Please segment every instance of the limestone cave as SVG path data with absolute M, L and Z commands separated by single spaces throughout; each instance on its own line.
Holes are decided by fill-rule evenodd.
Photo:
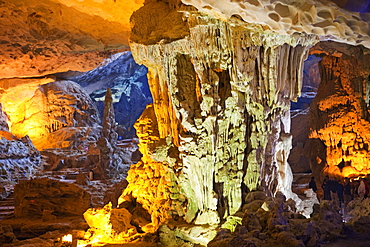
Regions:
M 0 0 L 0 246 L 92 247 L 97 246 L 189 247 L 263 247 L 278 246 L 305 247 L 370 246 L 370 24 L 370 0 L 59 0 Z

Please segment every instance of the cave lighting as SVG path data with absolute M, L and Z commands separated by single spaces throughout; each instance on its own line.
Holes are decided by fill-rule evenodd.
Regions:
M 122 215 L 119 211 L 126 210 L 122 209 L 116 209 L 121 216 L 120 226 L 126 228 L 126 229 L 121 232 L 117 232 L 114 228 L 111 221 L 113 211 L 111 202 L 110 202 L 102 208 L 98 209 L 90 208 L 84 213 L 84 217 L 90 228 L 85 234 L 83 240 L 77 240 L 77 247 L 92 246 L 103 246 L 107 244 L 120 244 L 132 242 L 136 239 L 145 234 L 136 233 L 136 228 L 130 225 L 130 220 Z
M 72 241 L 72 234 L 66 234 L 68 235 L 64 235 L 62 238 L 62 242 L 63 242 L 66 243 L 64 242 L 71 243 Z

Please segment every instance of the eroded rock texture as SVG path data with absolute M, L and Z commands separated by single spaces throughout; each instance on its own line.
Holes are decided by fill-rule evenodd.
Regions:
M 245 23 L 236 18 L 229 18 L 226 22 L 198 12 L 191 8 L 184 8 L 181 13 L 163 2 L 150 2 L 132 15 L 133 28 L 131 48 L 136 61 L 145 65 L 149 68 L 148 76 L 154 103 L 144 114 L 137 124 L 138 134 L 141 140 L 140 147 L 144 157 L 136 166 L 132 166 L 128 177 L 129 185 L 125 192 L 134 196 L 152 216 L 153 227 L 167 218 L 169 214 L 183 216 L 186 221 L 198 224 L 213 224 L 239 210 L 242 204 L 242 194 L 255 189 L 260 185 L 271 195 L 278 191 L 284 192 L 289 197 L 293 197 L 290 189 L 292 176 L 287 160 L 291 145 L 290 126 L 290 100 L 294 100 L 299 94 L 302 74 L 302 64 L 307 54 L 308 48 L 318 41 L 315 37 L 303 34 L 281 35 L 265 32 L 263 26 Z M 156 16 L 150 15 L 150 9 L 161 8 L 164 14 Z M 163 198 L 160 203 L 155 199 L 155 195 Z M 145 116 L 146 114 L 155 115 L 154 119 Z M 167 32 L 159 32 L 166 27 Z M 153 188 L 157 188 L 157 192 L 151 192 Z M 150 16 L 152 22 L 146 22 Z M 151 195 L 142 196 L 144 192 Z
M 39 151 L 35 147 L 27 135 L 24 138 L 18 139 L 15 138 L 10 140 L 3 138 L 0 139 L 0 177 L 5 180 L 11 181 L 12 180 L 25 179 L 30 177 L 34 173 L 41 168 L 41 157 Z
M 70 127 L 98 127 L 100 120 L 97 111 L 91 99 L 79 85 L 70 81 L 55 81 L 50 78 L 42 79 L 5 79 L 1 81 L 1 87 L 5 90 L 1 97 L 3 104 L 3 109 L 9 117 L 10 130 L 15 136 L 20 137 L 27 135 L 32 139 L 38 149 L 70 147 L 73 140 L 66 140 L 68 136 L 74 135 L 70 132 L 77 133 L 78 129 L 70 130 L 68 134 L 51 134 L 63 128 Z M 57 136 L 65 138 L 58 140 Z M 90 132 L 88 129 L 86 132 L 87 136 Z
M 0 2 L 0 10 L 1 14 L 0 21 L 0 77 L 5 78 L 44 75 L 71 70 L 80 71 L 85 71 L 95 68 L 103 59 L 120 50 L 128 50 L 129 18 L 131 13 L 142 5 L 142 1 L 105 1 L 53 0 L 45 0 L 41 1 L 33 0 L 20 1 L 16 0 L 5 0 Z
M 104 105 L 105 105 L 103 118 L 102 125 L 102 129 L 101 136 L 98 141 L 97 144 L 100 151 L 100 160 L 96 167 L 97 175 L 102 178 L 112 177 L 110 173 L 115 170 L 113 165 L 117 165 L 117 160 L 114 160 L 114 156 L 117 149 L 117 141 L 118 135 L 115 130 L 116 129 L 114 112 L 113 105 L 112 93 L 110 88 L 108 88 L 105 97 Z
M 9 127 L 7 121 L 8 123 L 8 118 L 4 112 L 3 112 L 2 108 L 2 104 L 0 102 L 0 131 L 9 131 Z
M 123 53 L 118 53 L 108 59 L 100 66 L 95 69 L 69 79 L 80 84 L 90 96 L 99 110 L 100 116 L 103 116 L 104 108 L 104 100 L 107 88 L 111 88 L 115 115 L 115 119 L 122 131 L 118 134 L 124 139 L 131 138 L 136 135 L 133 126 L 136 121 L 140 116 L 147 104 L 152 103 L 151 93 L 150 93 L 146 75 L 147 71 L 146 67 L 142 65 L 138 65 L 133 58 L 131 52 L 121 52 Z
M 330 1 L 311 1 L 289 0 L 278 0 L 274 1 L 268 0 L 238 0 L 228 1 L 198 0 L 182 0 L 183 3 L 195 6 L 200 11 L 214 14 L 223 18 L 229 18 L 234 15 L 249 23 L 253 23 L 264 24 L 266 29 L 272 30 L 277 33 L 282 34 L 304 33 L 317 35 L 323 41 L 330 40 L 347 43 L 353 45 L 359 45 L 370 46 L 370 40 L 368 34 L 370 27 L 369 23 L 370 17 L 369 13 L 362 13 L 368 4 L 367 0 L 358 0 L 350 1 L 334 0 L 337 4 L 345 9 L 340 8 Z
M 330 43 L 321 44 L 312 52 L 324 54 L 323 58 L 320 64 L 321 81 L 317 96 L 311 105 L 310 128 L 311 132 L 310 137 L 320 141 L 325 145 L 317 146 L 316 150 L 311 150 L 312 163 L 312 167 L 318 174 L 321 170 L 326 174 L 344 177 L 356 177 L 359 175 L 364 175 L 370 173 L 369 154 L 369 135 L 370 131 L 369 118 L 369 77 L 370 71 L 369 56 L 369 51 L 361 47 L 352 47 L 342 44 L 342 45 Z M 326 159 L 326 163 L 322 162 Z
M 318 63 L 322 58 L 311 54 L 304 62 L 304 66 L 302 88 L 301 94 L 297 101 L 291 103 L 291 133 L 293 137 L 292 142 L 292 148 L 290 152 L 288 161 L 292 169 L 293 173 L 307 173 L 311 171 L 310 154 L 311 147 L 309 146 L 314 143 L 309 141 L 309 128 L 308 124 L 309 116 L 309 107 L 312 101 L 315 97 L 317 93 L 317 90 L 321 80 Z

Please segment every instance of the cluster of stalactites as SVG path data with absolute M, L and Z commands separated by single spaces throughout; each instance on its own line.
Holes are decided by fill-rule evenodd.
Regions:
M 162 42 L 152 45 L 145 45 L 132 42 L 131 49 L 136 61 L 149 67 L 149 82 L 154 101 L 153 107 L 158 124 L 159 137 L 150 147 L 150 158 L 155 162 L 161 162 L 165 168 L 173 174 L 172 182 L 177 184 L 187 201 L 185 220 L 198 224 L 219 223 L 219 217 L 223 218 L 233 214 L 239 210 L 242 204 L 243 192 L 256 189 L 261 183 L 269 193 L 273 194 L 280 189 L 289 194 L 291 178 L 291 172 L 286 160 L 291 146 L 289 113 L 290 101 L 298 97 L 301 85 L 302 65 L 309 47 L 317 42 L 316 37 L 304 35 L 280 35 L 265 32 L 262 26 L 248 24 L 236 19 L 225 22 L 197 12 L 185 12 L 189 30 L 189 36 L 172 42 Z M 168 145 L 173 145 L 178 153 L 170 160 Z M 244 183 L 247 189 L 242 189 Z

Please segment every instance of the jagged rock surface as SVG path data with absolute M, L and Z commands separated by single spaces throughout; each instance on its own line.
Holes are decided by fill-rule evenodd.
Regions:
M 93 69 L 106 58 L 120 50 L 128 50 L 129 18 L 131 13 L 142 5 L 142 1 L 106 1 L 100 4 L 96 1 L 58 0 L 45 0 L 41 1 L 29 0 L 22 1 L 14 0 L 5 0 L 0 2 L 1 15 L 0 20 L 0 78 L 23 77 L 28 77 L 44 75 L 71 70 L 78 71 L 85 71 Z
M 364 9 L 358 6 L 354 7 L 358 4 L 368 4 L 368 1 L 348 1 L 348 9 L 356 12 L 351 12 L 341 8 L 329 1 L 317 1 L 309 0 L 303 2 L 299 0 L 280 0 L 276 1 L 266 0 L 249 0 L 219 1 L 215 2 L 212 0 L 181 0 L 185 4 L 192 5 L 196 7 L 198 11 L 214 15 L 227 19 L 233 16 L 238 16 L 246 22 L 265 25 L 265 29 L 284 35 L 293 35 L 296 33 L 316 34 L 322 41 L 330 40 L 353 45 L 361 45 L 370 48 L 370 39 L 368 33 L 370 29 L 370 13 L 359 13 L 358 9 Z
M 15 186 L 14 192 L 15 204 L 15 216 L 20 218 L 25 217 L 36 219 L 40 219 L 47 216 L 46 214 L 53 215 L 54 217 L 73 216 L 81 216 L 87 210 L 90 205 L 91 196 L 83 189 L 76 185 L 52 179 L 44 178 L 33 179 L 19 183 Z
M 100 152 L 100 158 L 94 169 L 94 172 L 97 177 L 101 179 L 112 178 L 125 178 L 127 174 L 128 169 L 131 163 L 127 164 L 127 157 L 126 153 L 123 148 L 118 147 L 117 143 L 118 135 L 116 131 L 117 128 L 115 120 L 115 116 L 114 112 L 113 103 L 112 93 L 109 87 L 105 95 L 104 106 L 104 113 L 100 138 L 97 142 L 97 146 Z
M 29 138 L 27 136 L 20 139 L 11 140 L 7 140 L 3 138 L 0 139 L 0 175 L 3 180 L 8 181 L 28 178 L 38 170 L 42 168 L 41 165 L 41 156 L 38 150 L 34 146 Z
M 7 121 L 8 123 L 8 118 L 4 112 L 3 112 L 2 108 L 2 104 L 0 102 L 0 131 L 4 131 L 8 132 L 9 131 L 9 127 Z
M 324 201 L 320 204 L 315 204 L 316 211 L 312 213 L 312 219 L 307 219 L 298 214 L 296 214 L 291 211 L 295 206 L 293 201 L 286 201 L 284 196 L 278 195 L 274 198 L 264 197 L 258 196 L 259 191 L 249 193 L 248 197 L 253 198 L 253 194 L 257 194 L 258 200 L 247 201 L 247 203 L 239 215 L 240 221 L 233 224 L 233 227 L 222 225 L 215 238 L 206 246 L 212 247 L 221 246 L 258 246 L 262 247 L 273 246 L 316 246 L 334 239 L 332 238 L 345 237 L 340 235 L 342 228 L 341 215 L 336 211 L 338 210 L 330 201 Z
M 309 118 L 309 107 L 312 101 L 315 97 L 321 80 L 318 64 L 318 62 L 322 59 L 311 54 L 304 63 L 303 79 L 302 86 L 302 91 L 296 102 L 291 102 L 291 124 L 292 144 L 292 148 L 289 155 L 288 162 L 292 169 L 293 173 L 306 173 L 311 171 L 311 159 L 309 150 L 311 150 L 310 146 L 313 142 L 309 142 L 309 128 L 308 124 Z
M 110 173 L 115 170 L 114 165 L 115 161 L 113 159 L 114 154 L 117 148 L 117 143 L 118 135 L 115 130 L 116 130 L 114 111 L 113 106 L 112 93 L 110 88 L 108 88 L 105 96 L 104 105 L 104 112 L 102 124 L 102 128 L 101 135 L 97 143 L 97 145 L 100 151 L 100 160 L 96 167 L 96 173 L 100 178 L 104 178 L 111 177 Z

